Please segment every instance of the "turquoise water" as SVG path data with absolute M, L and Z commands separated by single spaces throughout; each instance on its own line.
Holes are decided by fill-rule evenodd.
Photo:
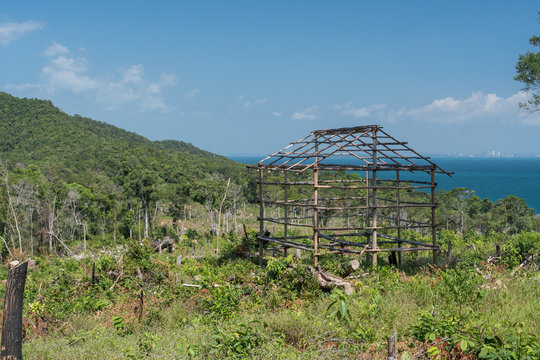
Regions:
M 450 190 L 457 187 L 464 187 L 475 191 L 476 195 L 482 198 L 487 198 L 494 202 L 510 195 L 514 195 L 524 199 L 529 207 L 536 209 L 536 213 L 540 213 L 540 158 L 465 158 L 433 157 L 432 160 L 443 169 L 455 173 L 452 177 L 439 174 L 436 179 L 439 188 Z M 255 164 L 265 156 L 229 156 L 233 160 L 247 164 Z

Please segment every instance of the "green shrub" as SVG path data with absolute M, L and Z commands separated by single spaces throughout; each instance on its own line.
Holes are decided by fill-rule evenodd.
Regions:
M 502 262 L 506 264 L 510 267 L 516 267 L 532 254 L 540 252 L 540 233 L 536 232 L 524 232 L 517 235 L 515 235 L 509 238 L 507 243 L 502 247 Z
M 240 293 L 238 289 L 228 284 L 222 286 L 211 288 L 212 297 L 208 300 L 204 300 L 203 305 L 210 319 L 222 319 L 230 317 L 234 315 L 238 309 L 238 306 L 240 302 Z
M 268 276 L 272 279 L 277 279 L 281 278 L 284 274 L 286 270 L 293 262 L 293 254 L 288 255 L 290 256 L 277 258 L 278 257 L 267 257 L 267 265 L 266 267 L 268 272 Z
M 485 296 L 485 291 L 480 288 L 483 283 L 483 279 L 475 270 L 459 271 L 451 269 L 440 273 L 442 278 L 438 288 L 439 296 L 447 305 L 456 304 L 459 306 L 459 312 L 461 312 L 464 305 L 472 305 L 477 300 Z
M 261 344 L 262 340 L 261 336 L 256 329 L 251 326 L 256 322 L 252 322 L 249 324 L 241 324 L 230 329 L 224 330 L 218 329 L 218 333 L 213 337 L 214 343 L 211 345 L 214 351 L 221 355 L 224 355 L 231 358 L 249 358 L 252 351 Z M 264 324 L 264 328 L 268 325 Z
M 125 264 L 128 270 L 133 274 L 137 267 L 142 271 L 145 272 L 152 268 L 151 254 L 153 253 L 150 247 L 134 239 L 128 239 L 128 246 L 125 257 Z

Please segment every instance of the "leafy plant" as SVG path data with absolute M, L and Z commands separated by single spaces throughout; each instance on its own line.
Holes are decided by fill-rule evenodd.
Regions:
M 148 357 L 153 350 L 155 349 L 158 339 L 157 335 L 147 332 L 146 332 L 139 338 L 138 343 L 139 353 L 145 357 Z
M 363 341 L 367 343 L 371 343 L 375 341 L 376 339 L 376 334 L 375 330 L 368 328 L 360 327 L 355 328 L 350 334 L 353 338 L 359 340 Z
M 327 309 L 328 316 L 331 318 L 336 318 L 343 321 L 350 321 L 351 319 L 350 313 L 348 310 L 348 300 L 346 295 L 342 291 L 338 289 L 334 289 L 330 297 L 331 302 Z
M 483 343 L 478 352 L 479 358 L 493 360 L 512 360 L 516 359 L 525 360 L 531 360 L 540 358 L 540 345 L 537 337 L 527 332 L 524 328 L 523 323 L 515 323 L 512 327 L 508 327 L 502 337 L 498 335 L 491 335 L 483 338 Z
M 230 330 L 219 330 L 217 334 L 214 337 L 214 344 L 211 345 L 213 349 L 218 352 L 232 358 L 248 358 L 252 350 L 256 348 L 262 341 L 261 337 L 256 330 L 251 325 L 257 322 L 252 322 L 248 324 L 241 324 Z M 262 325 L 266 327 L 268 325 L 264 324 Z
M 123 318 L 119 316 L 116 315 L 112 317 L 113 326 L 117 334 L 121 336 L 125 335 L 127 332 L 127 327 Z
M 208 300 L 204 300 L 203 305 L 207 311 L 211 319 L 220 318 L 227 318 L 233 315 L 237 311 L 240 300 L 240 293 L 238 289 L 228 284 L 213 288 L 212 293 L 212 297 Z
M 460 326 L 460 318 L 456 316 L 444 313 L 437 316 L 436 317 L 428 313 L 421 313 L 417 323 L 411 327 L 411 334 L 416 340 L 423 341 L 434 341 L 438 338 L 453 338 L 457 333 Z
M 473 270 L 457 271 L 453 269 L 449 269 L 441 274 L 442 279 L 438 289 L 440 297 L 448 302 L 450 302 L 458 304 L 460 314 L 464 305 L 473 303 L 476 300 L 481 298 L 485 295 L 485 291 L 480 288 L 483 281 L 482 277 Z
M 270 277 L 274 279 L 281 277 L 285 271 L 293 261 L 293 257 L 291 253 L 289 256 L 281 258 L 272 257 L 268 257 L 267 268 Z

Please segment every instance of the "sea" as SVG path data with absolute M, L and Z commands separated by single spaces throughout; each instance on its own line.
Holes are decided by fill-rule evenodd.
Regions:
M 523 198 L 529 207 L 535 209 L 536 213 L 540 213 L 540 157 L 528 158 L 515 157 L 501 158 L 459 157 L 440 157 L 432 156 L 431 160 L 444 170 L 455 173 L 450 177 L 444 174 L 437 174 L 436 179 L 439 189 L 450 190 L 454 188 L 466 188 L 474 191 L 475 195 L 481 198 L 487 198 L 493 202 L 511 195 Z M 232 160 L 246 164 L 255 164 L 266 156 L 228 156 Z

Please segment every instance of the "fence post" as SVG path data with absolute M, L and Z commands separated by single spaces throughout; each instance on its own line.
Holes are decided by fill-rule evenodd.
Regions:
M 22 321 L 23 299 L 25 285 L 27 273 L 28 262 L 16 265 L 12 268 L 8 270 L 8 274 L 5 295 L 2 332 L 0 359 L 10 359 L 18 360 L 22 359 Z

